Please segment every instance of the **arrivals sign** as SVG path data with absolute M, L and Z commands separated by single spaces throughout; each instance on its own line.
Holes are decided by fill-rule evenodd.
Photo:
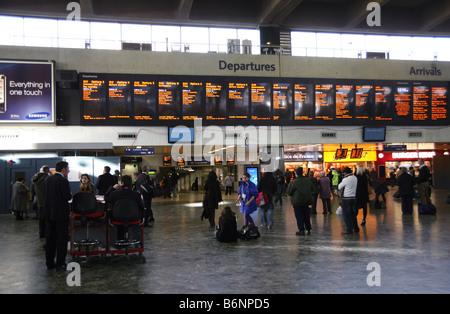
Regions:
M 0 60 L 0 123 L 53 123 L 55 119 L 54 114 L 54 63 L 50 61 L 22 61 Z

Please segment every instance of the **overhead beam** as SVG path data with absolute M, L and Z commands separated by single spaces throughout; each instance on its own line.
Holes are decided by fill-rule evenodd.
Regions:
M 180 2 L 177 10 L 175 15 L 176 17 L 177 18 L 183 20 L 188 20 L 189 18 L 192 7 L 194 1 L 192 0 L 180 0 Z
M 437 26 L 445 22 L 450 19 L 450 2 L 446 0 L 439 1 L 433 1 L 433 5 L 428 6 L 423 12 L 422 17 L 422 25 L 419 31 L 424 31 L 426 32 L 431 30 Z
M 283 20 L 304 0 L 270 0 L 264 1 L 264 5 L 259 21 L 259 25 L 278 25 L 282 24 Z

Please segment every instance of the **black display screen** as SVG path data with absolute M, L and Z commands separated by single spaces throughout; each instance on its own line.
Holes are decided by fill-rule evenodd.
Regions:
M 372 80 L 275 78 L 231 77 L 214 77 L 129 74 L 80 73 L 81 125 L 166 125 L 175 126 L 179 124 L 193 125 L 194 119 L 201 119 L 204 125 L 250 124 L 259 125 L 383 125 L 448 125 L 448 82 L 435 82 Z

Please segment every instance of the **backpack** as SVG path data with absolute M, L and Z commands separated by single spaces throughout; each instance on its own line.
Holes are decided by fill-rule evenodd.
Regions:
M 244 226 L 238 231 L 239 235 L 239 239 L 240 238 L 244 240 L 256 239 L 260 237 L 260 233 L 258 229 L 259 228 L 254 225 L 247 225 L 249 226 Z

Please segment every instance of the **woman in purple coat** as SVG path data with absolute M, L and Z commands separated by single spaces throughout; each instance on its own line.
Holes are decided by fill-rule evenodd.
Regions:
M 327 212 L 332 215 L 331 206 L 331 195 L 330 179 L 326 176 L 324 171 L 323 170 L 320 174 L 319 184 L 319 197 L 321 198 L 323 206 L 323 214 L 327 214 Z
M 257 210 L 256 198 L 257 198 L 259 193 L 255 184 L 250 181 L 250 173 L 244 173 L 242 177 L 243 180 L 239 187 L 238 191 L 238 195 L 237 202 L 241 202 L 240 210 L 244 215 L 244 226 L 251 225 L 255 225 L 253 220 L 250 215 Z

